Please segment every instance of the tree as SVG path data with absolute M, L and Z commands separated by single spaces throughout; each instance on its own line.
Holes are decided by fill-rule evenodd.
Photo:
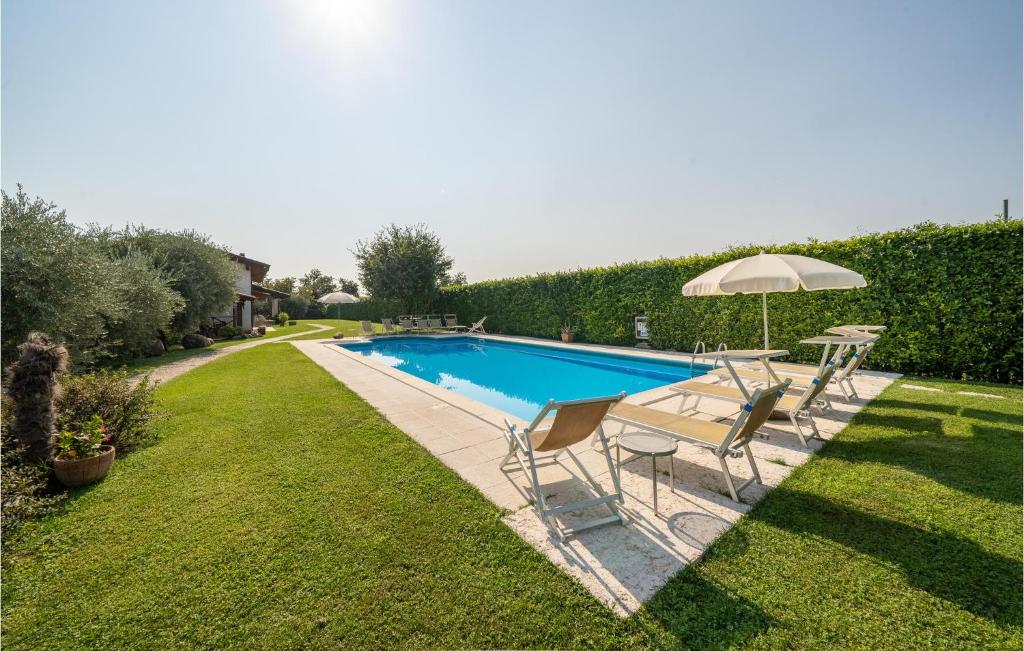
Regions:
M 155 266 L 168 280 L 171 287 L 183 296 L 183 305 L 170 324 L 171 338 L 194 332 L 213 315 L 224 312 L 236 299 L 236 268 L 225 249 L 214 244 L 208 236 L 189 230 L 174 233 L 129 226 L 122 231 L 108 234 L 112 247 L 116 254 L 126 255 L 133 250 L 140 250 L 152 257 Z
M 266 279 L 262 284 L 264 287 L 275 290 L 291 294 L 295 292 L 297 283 L 295 277 L 282 277 L 284 278 L 270 279 Z
M 302 295 L 294 292 L 289 298 L 281 300 L 279 304 L 280 310 L 287 313 L 291 319 L 301 319 L 306 318 L 310 302 Z
M 299 282 L 298 293 L 304 296 L 311 302 L 315 302 L 323 295 L 336 291 L 337 287 L 334 282 L 333 278 L 324 274 L 319 269 L 314 268 L 301 278 Z
M 404 311 L 411 312 L 421 309 L 430 309 L 435 301 L 438 289 L 451 273 L 453 261 L 447 254 L 438 237 L 421 224 L 406 226 L 391 224 L 378 231 L 369 241 L 358 241 L 354 251 L 359 271 L 359 279 L 363 289 L 375 299 L 392 299 L 402 303 Z
M 357 282 L 339 276 L 338 283 L 338 287 L 340 291 L 350 294 L 353 296 L 359 296 L 359 287 Z

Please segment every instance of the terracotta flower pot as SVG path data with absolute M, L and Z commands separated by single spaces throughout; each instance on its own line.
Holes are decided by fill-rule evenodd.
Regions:
M 572 343 L 573 339 L 573 333 L 561 333 L 561 339 L 563 343 Z
M 87 485 L 98 481 L 105 477 L 114 461 L 116 452 L 114 447 L 109 445 L 102 445 L 100 454 L 82 459 L 69 459 L 59 456 L 53 460 L 53 466 L 56 477 L 63 485 L 74 488 Z

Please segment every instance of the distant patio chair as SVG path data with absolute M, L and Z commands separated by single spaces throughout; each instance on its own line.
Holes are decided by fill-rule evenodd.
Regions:
M 428 329 L 433 330 L 443 330 L 444 328 L 442 322 L 440 318 L 427 318 L 427 325 Z
M 411 317 L 399 317 L 399 324 L 404 330 L 408 331 L 412 331 L 416 329 L 415 323 Z
M 623 501 L 622 491 L 613 464 L 607 440 L 601 425 L 608 412 L 626 396 L 624 392 L 614 396 L 559 402 L 550 400 L 528 426 L 521 431 L 506 419 L 504 434 L 508 443 L 508 452 L 499 465 L 504 473 L 505 467 L 514 458 L 531 483 L 535 506 L 542 521 L 563 541 L 566 537 L 592 528 L 609 524 L 624 524 L 626 520 L 620 513 L 616 504 Z M 562 453 L 569 455 L 599 496 L 555 507 L 548 507 L 545 494 L 538 478 L 538 462 L 547 463 L 556 462 Z M 603 453 L 615 491 L 609 495 L 568 447 L 587 439 L 592 433 L 601 441 Z M 571 528 L 561 526 L 554 516 L 603 505 L 608 506 L 612 515 L 591 520 Z M 554 452 L 553 456 L 537 460 L 536 453 Z M 544 422 L 551 412 L 555 412 L 554 420 L 549 424 Z
M 467 330 L 467 327 L 459 324 L 455 314 L 444 314 L 444 322 L 445 326 L 448 330 L 458 332 Z
M 376 333 L 370 321 L 363 320 L 359 322 L 361 332 L 359 333 L 363 336 L 371 337 L 375 335 Z
M 483 326 L 483 325 L 487 318 L 487 316 L 485 316 L 470 326 L 467 330 L 467 334 L 476 333 L 483 334 L 487 334 Z
M 383 332 L 390 335 L 397 334 L 397 330 L 393 322 L 390 318 L 382 318 L 381 322 L 383 328 Z

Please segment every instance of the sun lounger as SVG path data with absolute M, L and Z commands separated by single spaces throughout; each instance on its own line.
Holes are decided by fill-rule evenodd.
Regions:
M 751 397 L 731 425 L 703 420 L 671 413 L 650 407 L 621 402 L 608 414 L 608 419 L 621 424 L 686 442 L 712 451 L 719 461 L 729 493 L 734 501 L 740 501 L 739 494 L 752 483 L 762 483 L 754 457 L 749 448 L 749 443 L 753 436 L 769 417 L 789 386 L 789 380 L 783 383 L 755 390 Z M 753 476 L 737 486 L 728 468 L 726 457 L 737 457 L 746 456 Z
M 483 325 L 487 318 L 487 316 L 485 316 L 478 321 L 474 323 L 467 329 L 467 333 L 473 333 L 486 334 Z
M 399 324 L 404 330 L 411 331 L 415 330 L 416 328 L 414 321 L 410 318 L 403 318 L 399 317 Z
M 443 330 L 444 328 L 440 318 L 427 318 L 427 327 L 431 330 Z
M 508 452 L 499 465 L 503 471 L 510 461 L 515 460 L 530 479 L 535 507 L 543 522 L 562 540 L 569 536 L 591 528 L 609 524 L 624 524 L 626 519 L 620 514 L 616 503 L 622 503 L 623 497 L 606 438 L 601 425 L 611 408 L 620 402 L 626 393 L 614 396 L 559 402 L 549 401 L 529 425 L 521 431 L 506 419 L 504 433 L 508 443 Z M 567 454 L 599 496 L 556 507 L 548 507 L 545 494 L 538 477 L 538 462 L 545 463 L 556 462 L 563 453 Z M 573 445 L 587 439 L 593 434 L 601 441 L 602 449 L 615 490 L 609 495 L 569 448 Z M 557 522 L 555 516 L 603 505 L 610 509 L 611 515 L 588 521 L 568 529 Z M 537 453 L 555 452 L 553 456 L 538 460 Z M 554 420 L 550 424 L 544 422 L 551 412 L 555 412 Z
M 382 318 L 381 323 L 385 334 L 397 334 L 397 330 L 394 325 L 393 321 L 389 318 Z
M 468 327 L 458 324 L 457 317 L 455 314 L 444 314 L 444 323 L 446 328 L 451 331 L 466 331 Z
M 878 342 L 879 335 L 849 330 L 844 332 L 841 328 L 832 328 L 833 333 L 846 337 L 860 337 L 862 342 L 843 348 L 843 357 L 851 347 L 855 348 L 853 354 L 843 363 L 842 357 L 833 360 L 837 370 L 830 381 L 837 386 L 847 400 L 859 397 L 853 384 L 852 377 L 859 369 L 867 356 Z M 777 373 L 787 375 L 816 375 L 818 368 L 810 365 L 782 363 L 775 363 L 772 367 Z
M 360 331 L 361 336 L 373 336 L 376 334 L 370 321 L 363 320 L 359 322 L 360 326 Z
M 815 405 L 815 401 L 828 384 L 835 370 L 835 364 L 828 363 L 818 376 L 811 379 L 810 383 L 796 394 L 786 394 L 781 396 L 774 408 L 774 414 L 788 418 L 795 427 L 798 438 L 804 446 L 808 447 L 808 438 L 820 438 L 818 429 L 809 409 Z M 695 410 L 701 398 L 706 397 L 744 404 L 749 402 L 743 388 L 693 379 L 671 385 L 670 390 L 683 394 L 683 400 L 678 411 Z M 812 432 L 811 437 L 806 436 L 797 419 L 805 419 L 809 422 Z M 693 396 L 697 399 L 691 407 L 686 407 L 687 396 Z M 785 381 L 787 388 L 792 380 Z

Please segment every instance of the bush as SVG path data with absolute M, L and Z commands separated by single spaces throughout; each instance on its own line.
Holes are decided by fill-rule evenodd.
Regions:
M 279 301 L 280 309 L 288 314 L 293 318 L 302 319 L 306 317 L 309 306 L 309 300 L 305 297 L 299 294 L 292 294 L 289 298 Z
M 293 326 L 297 324 L 297 321 L 293 320 L 289 320 L 287 323 L 288 325 Z
M 198 333 L 191 333 L 183 336 L 181 340 L 181 345 L 186 349 L 192 349 L 210 346 L 213 342 L 213 340 Z
M 737 247 L 718 254 L 492 281 L 442 289 L 439 311 L 457 313 L 465 324 L 488 315 L 488 331 L 557 339 L 560 325 L 571 318 L 580 340 L 607 344 L 634 345 L 634 315 L 646 314 L 653 347 L 689 351 L 701 339 L 710 347 L 724 341 L 732 348 L 759 347 L 762 343 L 760 296 L 682 297 L 681 288 L 685 282 L 726 261 L 764 251 L 804 255 L 829 261 L 862 273 L 869 284 L 866 289 L 768 295 L 772 346 L 791 350 L 793 361 L 815 362 L 821 348 L 800 345 L 798 341 L 841 323 L 880 323 L 890 327 L 864 365 L 875 369 L 952 378 L 1020 383 L 1022 343 L 1022 222 L 1018 220 L 945 227 L 929 223 L 894 232 L 856 237 L 840 241 L 761 247 Z
M 79 431 L 93 416 L 99 416 L 107 429 L 111 444 L 117 448 L 119 455 L 151 440 L 155 436 L 149 426 L 155 416 L 154 385 L 146 377 L 136 383 L 126 371 L 115 371 L 103 370 L 99 372 L 66 376 L 63 382 L 63 393 L 57 402 L 58 429 Z
M 277 320 L 279 324 L 284 324 L 288 322 L 290 317 L 289 313 L 281 310 L 277 316 Z
M 0 535 L 5 543 L 10 534 L 22 521 L 49 513 L 62 496 L 48 493 L 49 481 L 49 469 L 45 465 L 29 462 L 26 456 L 25 449 L 13 434 L 13 406 L 9 398 L 3 396 L 0 400 L 0 461 L 3 470 L 0 474 L 0 521 L 2 528 Z
M 224 339 L 229 339 L 241 333 L 241 328 L 236 327 L 232 325 L 225 325 L 220 327 L 217 331 L 217 337 Z

